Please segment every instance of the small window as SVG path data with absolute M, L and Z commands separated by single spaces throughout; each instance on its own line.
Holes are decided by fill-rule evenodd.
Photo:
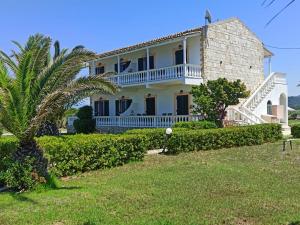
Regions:
M 105 71 L 105 67 L 104 66 L 100 66 L 95 68 L 95 73 L 96 75 L 101 74 L 103 74 Z
M 97 116 L 109 116 L 109 101 L 107 100 L 98 100 L 100 101 L 95 101 L 94 104 L 94 115 Z
M 143 71 L 147 70 L 147 57 L 142 57 L 144 58 L 139 58 L 138 61 L 138 71 Z M 150 63 L 149 67 L 150 69 L 154 69 L 154 56 L 150 56 L 149 59 L 149 65 Z
M 272 115 L 272 103 L 273 102 L 269 101 L 267 103 L 267 113 L 268 115 Z
M 132 100 L 130 99 L 123 99 L 119 100 L 116 100 L 115 105 L 116 103 L 116 116 L 120 116 L 120 114 L 124 113 L 130 106 L 132 102 Z

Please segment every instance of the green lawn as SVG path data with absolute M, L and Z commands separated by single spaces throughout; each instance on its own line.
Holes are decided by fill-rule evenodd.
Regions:
M 289 120 L 289 125 L 292 126 L 290 125 L 300 124 L 300 120 Z
M 155 224 L 159 225 L 168 224 L 237 224 L 244 225 L 261 224 L 265 225 L 284 224 L 296 224 L 300 219 L 300 140 L 293 151 L 281 152 L 281 143 L 269 144 L 257 147 L 248 147 L 182 154 L 175 156 L 165 156 L 159 155 L 147 156 L 144 162 L 128 164 L 122 167 L 107 170 L 88 173 L 62 181 L 63 189 L 14 195 L 6 193 L 0 195 L 0 225 L 51 224 L 55 225 L 76 224 Z

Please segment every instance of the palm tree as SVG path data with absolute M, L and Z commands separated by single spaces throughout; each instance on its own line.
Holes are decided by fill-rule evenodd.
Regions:
M 61 114 L 53 118 L 49 118 L 48 120 L 43 122 L 37 131 L 36 136 L 38 136 L 38 137 L 47 135 L 52 136 L 58 136 L 59 134 L 58 120 L 61 120 L 64 114 L 64 113 L 67 109 L 67 107 L 65 107 L 65 109 L 61 111 Z M 60 47 L 60 43 L 59 41 L 55 41 L 53 47 L 54 45 L 54 49 L 53 62 L 61 53 Z M 75 47 L 74 47 L 72 51 L 80 49 L 84 49 L 84 46 L 80 45 L 79 45 Z M 64 52 L 65 50 L 61 51 Z
M 44 157 L 42 152 L 37 145 L 34 138 L 37 130 L 43 122 L 55 118 L 61 114 L 67 105 L 72 105 L 80 100 L 96 93 L 114 94 L 118 89 L 112 84 L 99 75 L 83 77 L 76 79 L 77 75 L 85 65 L 85 62 L 95 58 L 95 54 L 83 48 L 76 48 L 71 51 L 64 49 L 59 52 L 53 59 L 50 55 L 51 43 L 51 38 L 38 34 L 30 36 L 24 47 L 17 42 L 13 42 L 18 47 L 18 51 L 12 51 L 12 56 L 9 56 L 0 50 L 0 122 L 4 128 L 15 135 L 19 141 L 19 146 L 12 158 L 20 164 L 25 163 L 29 156 L 32 160 L 32 169 L 35 179 L 42 180 L 48 178 L 47 167 L 47 161 Z

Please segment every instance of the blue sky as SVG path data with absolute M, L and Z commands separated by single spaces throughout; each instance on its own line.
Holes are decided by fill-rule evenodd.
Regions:
M 62 46 L 70 48 L 80 44 L 96 52 L 100 52 L 126 46 L 161 36 L 195 27 L 202 26 L 204 22 L 204 14 L 206 9 L 210 10 L 214 21 L 232 17 L 239 17 L 262 39 L 265 44 L 283 47 L 300 47 L 300 30 L 299 26 L 300 18 L 300 1 L 298 1 L 269 26 L 265 28 L 267 21 L 289 0 L 277 0 L 272 7 L 266 8 L 261 6 L 262 0 L 146 0 L 70 0 L 1 0 L 1 18 L 0 49 L 7 52 L 12 48 L 11 39 L 24 43 L 30 34 L 41 33 L 51 36 L 55 40 L 60 40 Z M 273 71 L 287 72 L 289 84 L 289 95 L 300 95 L 300 87 L 296 87 L 300 77 L 300 50 L 281 50 L 271 49 L 275 54 L 273 61 Z

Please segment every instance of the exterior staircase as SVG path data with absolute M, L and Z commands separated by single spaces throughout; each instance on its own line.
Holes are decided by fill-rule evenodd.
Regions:
M 229 121 L 233 121 L 237 124 L 242 125 L 251 125 L 258 124 L 267 123 L 263 118 L 262 120 L 261 115 L 256 115 L 255 110 L 259 105 L 275 87 L 276 84 L 281 83 L 286 83 L 286 81 L 285 74 L 279 73 L 273 73 L 268 76 L 260 86 L 251 94 L 249 98 L 243 101 L 239 105 L 235 106 L 232 106 L 228 107 L 227 114 L 227 118 Z M 283 124 L 283 129 L 285 129 L 286 125 L 284 126 Z

